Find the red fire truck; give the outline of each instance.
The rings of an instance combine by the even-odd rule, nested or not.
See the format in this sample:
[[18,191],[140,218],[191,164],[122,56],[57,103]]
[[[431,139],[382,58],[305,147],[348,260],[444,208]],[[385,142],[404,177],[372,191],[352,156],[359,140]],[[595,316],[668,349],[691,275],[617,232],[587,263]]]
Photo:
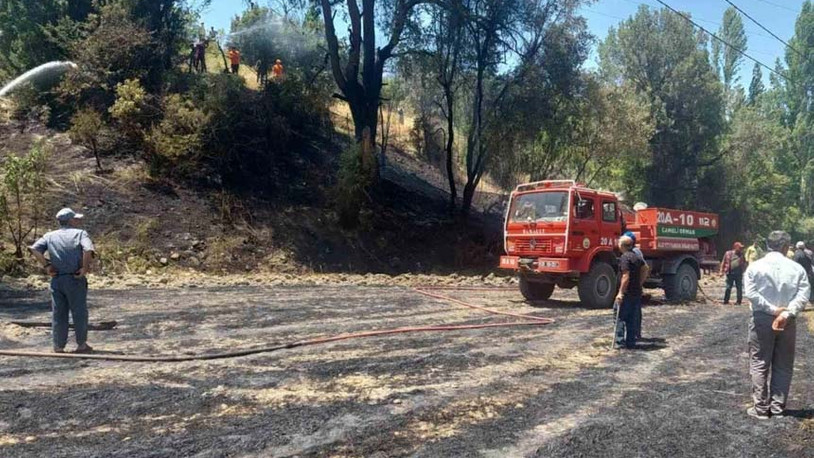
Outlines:
[[504,229],[504,248],[507,255],[500,258],[500,268],[518,271],[521,293],[529,300],[544,300],[550,297],[556,285],[562,288],[577,287],[581,303],[591,307],[611,307],[618,289],[618,238],[626,231],[632,231],[651,271],[646,286],[663,288],[668,300],[695,299],[702,270],[718,266],[713,237],[717,234],[719,220],[716,214],[660,208],[649,208],[633,211],[622,205],[614,193],[594,190],[570,180],[532,182],[520,185],[512,192],[506,215]]

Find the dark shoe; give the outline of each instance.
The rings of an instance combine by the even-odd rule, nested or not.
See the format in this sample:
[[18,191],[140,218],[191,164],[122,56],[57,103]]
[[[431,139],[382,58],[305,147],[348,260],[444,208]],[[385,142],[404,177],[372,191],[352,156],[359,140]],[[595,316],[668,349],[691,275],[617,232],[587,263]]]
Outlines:
[[768,413],[762,413],[762,414],[756,411],[755,407],[751,407],[747,409],[746,413],[751,417],[755,418],[759,420],[768,420],[770,417]]
[[77,348],[74,352],[74,353],[85,354],[91,353],[93,352],[93,348],[86,344]]
[[771,411],[770,414],[772,418],[784,418],[787,416],[785,410],[777,412]]
[[53,352],[56,353],[65,353],[65,352],[64,348],[60,348],[57,347],[53,348]]

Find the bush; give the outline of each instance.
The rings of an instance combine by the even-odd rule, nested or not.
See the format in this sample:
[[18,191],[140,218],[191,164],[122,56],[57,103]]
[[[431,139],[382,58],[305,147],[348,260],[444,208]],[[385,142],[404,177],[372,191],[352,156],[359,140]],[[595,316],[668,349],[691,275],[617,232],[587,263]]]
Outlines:
[[79,65],[81,71],[67,73],[58,88],[61,104],[58,111],[69,116],[75,106],[92,106],[102,111],[111,106],[115,99],[118,85],[131,80],[143,81],[148,78],[152,68],[158,64],[153,50],[158,44],[153,34],[135,17],[126,3],[122,1],[99,2],[98,8],[83,21],[68,28],[74,29],[62,38],[66,41],[70,59]]
[[68,133],[72,141],[89,149],[93,152],[96,162],[97,170],[101,171],[102,167],[99,154],[99,138],[101,131],[104,127],[104,123],[100,114],[96,111],[89,108],[85,108],[76,113],[71,120],[71,126]]
[[42,144],[37,144],[25,156],[8,155],[0,168],[2,175],[2,181],[0,185],[0,219],[9,223],[3,226],[14,244],[15,250],[14,255],[20,265],[23,261],[23,248],[29,235],[36,230],[41,219],[43,192],[45,188],[46,168],[48,161],[48,152]]
[[118,124],[119,130],[127,144],[132,149],[137,150],[142,146],[147,128],[153,111],[148,102],[148,95],[138,80],[128,80],[123,83],[119,83],[116,87],[116,99],[114,103],[109,109],[109,113]]
[[172,94],[164,99],[164,116],[160,123],[152,128],[147,138],[147,144],[150,150],[150,172],[153,176],[170,174],[175,169],[180,175],[186,175],[194,168],[202,153],[203,143],[203,131],[208,122],[208,116],[201,110],[195,107],[193,103],[177,94]]
[[363,143],[357,143],[342,152],[340,159],[340,166],[338,172],[335,199],[335,204],[339,217],[340,226],[347,228],[353,228],[358,225],[360,214],[368,197],[367,192],[375,181],[375,175],[378,169],[374,157],[366,157],[371,155],[364,151]]
[[[240,78],[231,74],[214,74],[207,76],[193,93],[200,106],[207,115],[208,123],[205,129],[204,159],[207,173],[203,176],[219,179],[217,185],[237,191],[247,191],[257,194],[270,193],[277,182],[272,178],[276,175],[290,176],[303,171],[302,157],[310,148],[299,133],[318,130],[327,106],[326,100],[308,93],[299,79],[290,78],[281,83],[270,83],[262,93],[246,89]],[[315,138],[312,132],[306,137]]]

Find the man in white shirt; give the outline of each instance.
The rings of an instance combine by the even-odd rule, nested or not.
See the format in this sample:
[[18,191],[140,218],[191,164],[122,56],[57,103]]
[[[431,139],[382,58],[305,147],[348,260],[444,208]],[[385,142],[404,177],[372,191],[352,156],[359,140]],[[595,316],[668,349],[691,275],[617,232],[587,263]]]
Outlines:
[[749,338],[750,370],[754,406],[747,409],[747,414],[758,419],[767,419],[771,416],[783,416],[792,379],[796,339],[796,316],[804,309],[809,297],[810,287],[805,270],[797,263],[785,256],[791,241],[790,235],[781,230],[770,233],[767,243],[770,252],[763,258],[749,265],[744,278],[745,297],[751,302],[752,317],[749,326]]

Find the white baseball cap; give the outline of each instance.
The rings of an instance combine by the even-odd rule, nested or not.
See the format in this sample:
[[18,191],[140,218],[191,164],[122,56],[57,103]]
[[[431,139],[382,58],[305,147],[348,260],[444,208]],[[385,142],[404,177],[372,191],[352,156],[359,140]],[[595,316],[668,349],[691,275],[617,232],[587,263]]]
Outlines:
[[59,222],[64,223],[69,221],[72,219],[80,219],[84,218],[84,215],[79,213],[74,212],[71,208],[63,208],[56,214],[56,218]]

